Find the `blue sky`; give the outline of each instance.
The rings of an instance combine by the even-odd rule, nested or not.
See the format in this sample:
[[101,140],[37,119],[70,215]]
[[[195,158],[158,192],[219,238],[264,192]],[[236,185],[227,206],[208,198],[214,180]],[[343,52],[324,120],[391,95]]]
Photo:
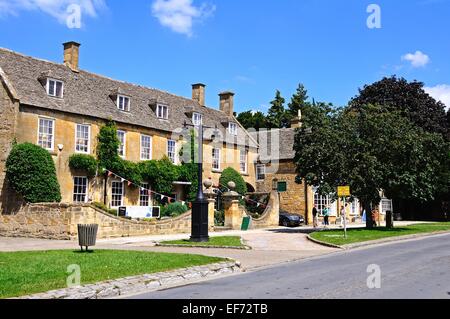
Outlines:
[[[300,81],[307,87],[311,98],[344,106],[361,86],[393,74],[424,81],[430,93],[450,106],[450,0],[214,0],[0,0],[0,46],[29,55],[62,63],[62,43],[71,40],[82,43],[80,65],[82,69],[117,79],[153,87],[184,96],[190,96],[192,83],[202,82],[207,84],[207,104],[212,107],[218,107],[218,92],[225,90],[236,92],[236,111],[253,110],[266,110],[277,88],[288,100]],[[81,28],[68,28],[66,9],[73,4],[81,6]],[[369,29],[367,7],[371,4],[377,4],[381,10],[381,28]]]

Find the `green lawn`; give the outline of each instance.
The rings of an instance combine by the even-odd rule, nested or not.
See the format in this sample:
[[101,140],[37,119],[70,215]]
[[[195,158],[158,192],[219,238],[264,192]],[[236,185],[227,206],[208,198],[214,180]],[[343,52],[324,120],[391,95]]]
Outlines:
[[338,245],[343,245],[380,239],[390,237],[400,236],[423,233],[429,233],[441,231],[450,231],[450,222],[445,223],[420,224],[402,227],[398,227],[393,229],[379,228],[368,230],[364,228],[358,229],[348,229],[348,239],[344,238],[344,230],[332,230],[315,232],[311,234],[312,238],[328,243]]
[[153,273],[223,261],[223,259],[196,255],[125,251],[96,250],[91,253],[84,253],[64,250],[58,251],[24,252],[0,253],[0,298],[14,297],[42,292],[57,289],[65,288],[68,275],[67,266],[75,264],[81,267],[81,285],[136,275]]
[[161,244],[176,245],[183,245],[190,246],[188,245],[203,246],[208,247],[208,246],[231,247],[244,247],[244,246],[241,242],[241,237],[237,236],[224,236],[222,237],[210,237],[210,238],[209,242],[197,243],[192,242],[188,240],[169,241],[161,242]]

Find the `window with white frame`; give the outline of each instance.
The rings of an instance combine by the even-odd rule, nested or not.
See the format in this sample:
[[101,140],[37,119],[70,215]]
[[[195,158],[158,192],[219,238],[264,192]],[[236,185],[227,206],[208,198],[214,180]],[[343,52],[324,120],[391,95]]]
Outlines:
[[38,145],[45,149],[53,151],[54,147],[54,126],[55,122],[53,119],[39,118],[38,139]]
[[202,118],[202,114],[198,113],[193,113],[192,120],[194,126],[199,126],[203,124]]
[[176,142],[173,140],[168,140],[167,149],[167,155],[171,162],[175,164],[176,162]]
[[89,153],[90,151],[90,126],[88,125],[77,124],[76,129],[75,151],[78,153]]
[[158,103],[156,113],[158,118],[161,119],[168,119],[168,106],[159,104]]
[[113,181],[112,184],[111,203],[111,207],[117,208],[123,206],[124,187],[124,183],[120,181]]
[[216,171],[220,171],[221,165],[221,158],[220,153],[221,155],[221,150],[218,148],[213,148],[212,153],[212,169]]
[[230,121],[228,129],[229,133],[230,134],[236,136],[238,135],[238,125],[235,123],[231,123]]
[[262,164],[260,164],[256,166],[256,177],[257,181],[264,181],[266,177],[266,166]]
[[73,202],[78,203],[86,203],[88,199],[88,178],[86,177],[74,177],[73,182],[74,180],[73,198]]
[[130,105],[131,101],[130,97],[125,96],[121,95],[118,95],[117,98],[117,106],[119,110],[129,112],[130,110]]
[[330,196],[323,196],[318,193],[316,189],[314,192],[314,204],[319,212],[321,214],[322,214],[324,209],[326,208],[330,209],[331,199],[330,201]]
[[126,154],[125,150],[126,144],[126,132],[118,130],[117,132],[118,140],[119,138],[119,143],[118,154],[119,156],[124,158]]
[[240,150],[240,172],[245,174],[248,173],[248,151],[244,149],[245,150]]
[[149,207],[151,202],[150,192],[150,188],[148,183],[143,183],[142,185],[141,183],[140,196],[140,206],[143,207]]
[[61,81],[56,80],[52,79],[47,79],[47,83],[46,87],[47,93],[48,95],[54,97],[63,98],[63,82]]
[[152,137],[147,135],[141,135],[141,160],[151,160],[152,158]]

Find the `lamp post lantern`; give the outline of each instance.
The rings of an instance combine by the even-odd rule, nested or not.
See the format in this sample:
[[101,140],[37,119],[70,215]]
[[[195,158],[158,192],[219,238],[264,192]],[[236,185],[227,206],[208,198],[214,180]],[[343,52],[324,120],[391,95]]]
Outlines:
[[[203,135],[204,137],[203,130],[208,127],[201,125],[195,126],[198,130],[198,190],[197,195],[195,200],[192,204],[192,217],[191,236],[190,240],[193,242],[209,242],[209,233],[208,210],[208,200],[205,196],[203,190]],[[191,126],[185,123],[185,127]]]

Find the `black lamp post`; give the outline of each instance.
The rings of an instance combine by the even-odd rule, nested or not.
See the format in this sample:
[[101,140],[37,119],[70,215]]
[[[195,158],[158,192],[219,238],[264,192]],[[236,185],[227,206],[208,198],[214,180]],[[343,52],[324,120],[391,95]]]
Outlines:
[[203,192],[203,130],[208,127],[201,125],[196,126],[190,125],[185,122],[185,127],[190,126],[196,127],[198,131],[198,189],[197,196],[195,200],[192,204],[192,217],[191,238],[190,238],[192,242],[209,242],[209,233],[208,210],[208,201]]

